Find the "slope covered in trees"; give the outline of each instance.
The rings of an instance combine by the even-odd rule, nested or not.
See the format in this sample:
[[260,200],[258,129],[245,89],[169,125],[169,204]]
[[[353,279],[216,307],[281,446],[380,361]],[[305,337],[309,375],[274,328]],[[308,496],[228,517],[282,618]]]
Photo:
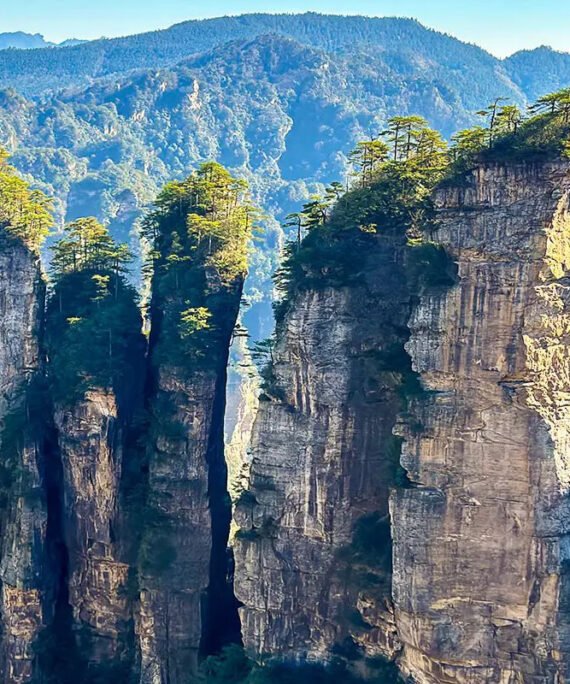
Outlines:
[[[249,179],[253,195],[270,216],[264,242],[253,258],[247,297],[265,303],[247,315],[256,335],[267,331],[270,278],[283,234],[277,223],[300,201],[323,189],[323,184],[345,175],[348,154],[358,141],[376,135],[390,116],[420,113],[447,137],[474,121],[473,113],[497,96],[509,97],[514,104],[524,105],[526,93],[508,78],[499,62],[483,51],[424,28],[413,21],[331,17],[310,14],[297,17],[261,15],[182,24],[167,31],[111,41],[100,41],[64,50],[65,64],[57,64],[59,50],[0,56],[7,73],[14,75],[13,87],[26,89],[27,69],[34,80],[68,72],[74,89],[34,101],[14,91],[0,92],[0,138],[14,153],[14,165],[34,178],[41,188],[54,197],[58,223],[90,214],[110,223],[111,234],[126,241],[142,209],[169,179],[185,177],[198,162],[213,158]],[[149,66],[157,53],[177,62],[191,50],[210,50],[164,70],[118,76],[125,54],[133,61],[124,68]],[[79,84],[82,59],[96,51],[96,64],[118,71],[110,84],[104,78],[84,87]],[[549,70],[562,85],[570,76],[570,69]],[[12,59],[24,60],[21,74]],[[244,36],[248,39],[226,42]]]
[[395,18],[345,17],[307,13],[298,15],[276,14],[255,14],[185,22],[164,30],[116,39],[95,41],[58,51],[47,49],[27,53],[15,51],[0,53],[0,86],[13,86],[33,95],[50,90],[87,84],[93,79],[141,69],[154,69],[173,65],[191,55],[207,52],[233,40],[252,40],[262,35],[273,34],[292,39],[305,45],[335,53],[352,54],[356,51],[367,51],[372,55],[381,53],[388,66],[403,66],[412,63],[451,84],[450,75],[465,85],[487,88],[498,78],[506,85],[509,75],[499,60],[477,47],[429,29],[412,19]]

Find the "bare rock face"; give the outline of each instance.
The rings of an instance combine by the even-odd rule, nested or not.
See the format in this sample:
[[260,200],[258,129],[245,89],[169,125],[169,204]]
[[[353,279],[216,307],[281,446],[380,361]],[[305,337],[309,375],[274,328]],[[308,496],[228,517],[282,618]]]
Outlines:
[[[391,553],[387,502],[399,460],[390,452],[394,445],[392,430],[401,404],[398,395],[399,375],[384,369],[383,359],[403,347],[409,310],[409,299],[398,255],[403,246],[377,242],[371,248],[371,256],[359,283],[337,288],[308,289],[297,294],[280,326],[273,362],[273,376],[257,415],[253,434],[250,485],[238,500],[234,517],[239,530],[234,539],[236,597],[243,605],[240,611],[245,647],[255,653],[286,657],[325,660],[359,644],[367,655],[393,655],[398,647],[389,595]],[[370,524],[375,534],[385,531],[385,539],[378,541],[379,560],[372,572],[358,552],[358,526]]]
[[149,557],[143,564],[139,634],[142,657],[142,682],[150,684],[182,683],[196,665],[202,634],[202,606],[209,583],[210,559],[212,547],[212,529],[208,493],[208,463],[206,458],[216,392],[216,377],[194,375],[189,381],[179,378],[174,369],[162,368],[160,372],[159,389],[154,398],[154,404],[169,415],[163,415],[163,429],[155,435],[153,459],[149,476],[151,493],[150,498],[153,513],[157,518],[156,531],[145,545],[145,552]]
[[124,658],[125,641],[128,634],[128,622],[131,616],[126,587],[128,583],[129,567],[124,558],[124,546],[117,541],[120,497],[120,486],[123,462],[123,434],[115,395],[111,390],[89,390],[83,399],[66,407],[58,406],[55,415],[55,422],[58,430],[63,476],[63,532],[68,554],[68,593],[78,634],[81,638],[82,650],[90,660],[100,663]]
[[46,551],[47,507],[42,488],[44,458],[41,431],[31,427],[30,415],[34,413],[32,391],[41,366],[40,344],[44,297],[44,289],[38,257],[19,241],[11,238],[3,230],[0,239],[0,451],[1,455],[0,562],[0,615],[1,631],[0,654],[0,681],[6,684],[17,684],[30,681],[33,671],[33,646],[38,633],[50,618],[51,598],[47,589],[51,580]]
[[570,165],[561,163],[484,165],[471,172],[461,184],[440,190],[435,198],[441,223],[434,237],[459,264],[459,284],[443,294],[421,297],[410,321],[412,335],[407,347],[427,392],[412,407],[417,430],[402,427],[405,438],[402,461],[416,487],[392,493],[391,508],[394,555],[393,595],[398,636],[404,644],[401,665],[418,683],[562,683],[570,678],[569,584],[570,474],[570,280]]
[[224,607],[228,597],[226,548],[231,514],[227,485],[227,471],[224,459],[224,420],[227,365],[230,340],[237,318],[243,283],[240,277],[230,286],[208,285],[204,299],[212,314],[212,338],[207,350],[208,358],[190,356],[175,363],[161,351],[168,342],[160,325],[155,327],[156,337],[151,336],[150,353],[153,380],[149,393],[149,409],[151,425],[148,437],[148,493],[139,565],[140,608],[137,620],[137,630],[141,659],[141,684],[185,684],[196,671],[200,652],[208,649],[208,640],[226,629],[232,618]]

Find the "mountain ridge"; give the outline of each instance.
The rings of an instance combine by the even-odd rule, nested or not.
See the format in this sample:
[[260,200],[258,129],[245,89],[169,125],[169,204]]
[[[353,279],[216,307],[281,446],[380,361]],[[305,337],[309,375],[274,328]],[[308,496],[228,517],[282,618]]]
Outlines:
[[[250,40],[263,35],[275,33],[336,54],[357,49],[374,49],[382,52],[411,53],[420,58],[430,58],[449,68],[459,69],[463,65],[472,67],[478,64],[498,68],[510,79],[510,59],[500,60],[476,45],[424,26],[418,20],[410,18],[325,15],[316,13],[292,14],[261,14],[257,13],[182,22],[165,29],[110,39],[100,39],[56,50],[46,48],[29,51],[0,50],[0,88],[14,87],[29,96],[37,96],[69,87],[87,85],[97,78],[128,73],[135,70],[172,66],[189,57],[210,51],[232,40]],[[562,65],[554,71],[565,70],[566,54],[553,51],[548,58],[560,61]],[[516,70],[516,59],[512,68]]]
[[47,41],[43,35],[39,33],[32,34],[24,31],[17,31],[13,32],[0,32],[0,51],[17,49],[22,50],[49,48],[63,48],[81,44],[88,41],[72,38],[66,39],[58,43]]

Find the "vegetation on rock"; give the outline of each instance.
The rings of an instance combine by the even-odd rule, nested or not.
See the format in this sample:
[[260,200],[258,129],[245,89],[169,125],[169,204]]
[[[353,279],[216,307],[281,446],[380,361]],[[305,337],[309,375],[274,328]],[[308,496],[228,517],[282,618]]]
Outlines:
[[46,314],[46,340],[49,362],[49,372],[54,400],[66,403],[80,400],[89,389],[115,389],[119,395],[128,390],[125,386],[126,379],[132,376],[131,362],[137,355],[132,352],[140,347],[142,323],[135,290],[127,281],[124,274],[131,256],[125,246],[114,243],[106,228],[93,218],[83,218],[68,224],[63,237],[54,244],[51,268],[52,287]]
[[202,664],[200,674],[188,682],[191,684],[361,684],[365,681],[371,684],[397,684],[400,680],[397,669],[394,665],[382,660],[367,660],[367,666],[372,674],[364,680],[349,670],[344,661],[338,659],[327,667],[313,663],[305,663],[285,662],[274,659],[261,664],[251,661],[240,646],[234,645],[225,648],[219,655],[207,658]]
[[169,365],[193,368],[193,362],[207,366],[216,363],[220,331],[219,324],[225,317],[225,307],[235,300],[236,291],[240,291],[246,274],[249,244],[257,213],[249,201],[246,182],[235,178],[221,165],[211,162],[202,164],[187,180],[167,184],[156,200],[154,209],[144,220],[143,233],[149,245],[149,270],[152,274],[153,293],[151,307],[155,358]]
[[37,252],[47,236],[53,224],[53,219],[50,212],[52,207],[51,201],[41,191],[31,189],[28,183],[19,176],[14,167],[8,164],[8,153],[0,146],[0,227],[4,228],[9,234],[22,240],[30,249]]

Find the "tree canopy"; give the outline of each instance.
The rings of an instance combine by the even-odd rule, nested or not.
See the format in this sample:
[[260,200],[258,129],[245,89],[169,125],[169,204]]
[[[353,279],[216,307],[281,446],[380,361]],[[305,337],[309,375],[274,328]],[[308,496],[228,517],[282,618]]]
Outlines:
[[53,219],[51,214],[52,202],[40,191],[31,189],[28,183],[18,176],[17,172],[8,162],[9,154],[0,146],[0,226],[4,227],[10,234],[20,239],[34,251],[38,251],[53,225]]
[[154,208],[146,217],[143,224],[143,234],[148,246],[147,274],[152,278],[153,296],[151,306],[151,319],[160,317],[163,332],[158,349],[168,349],[171,361],[179,354],[205,357],[207,347],[209,355],[216,345],[211,343],[218,330],[219,318],[212,309],[234,300],[238,302],[247,268],[250,238],[259,215],[249,198],[247,183],[234,177],[219,163],[208,162],[203,164],[185,180],[167,184],[156,199]]
[[54,396],[57,401],[75,401],[91,388],[113,388],[121,394],[126,385],[123,381],[136,357],[142,343],[142,323],[135,290],[127,283],[124,272],[131,257],[126,246],[115,242],[110,236],[107,228],[90,216],[72,222],[65,227],[64,234],[52,247],[53,257],[50,269],[52,284],[47,310],[46,333],[49,361],[49,372]]

